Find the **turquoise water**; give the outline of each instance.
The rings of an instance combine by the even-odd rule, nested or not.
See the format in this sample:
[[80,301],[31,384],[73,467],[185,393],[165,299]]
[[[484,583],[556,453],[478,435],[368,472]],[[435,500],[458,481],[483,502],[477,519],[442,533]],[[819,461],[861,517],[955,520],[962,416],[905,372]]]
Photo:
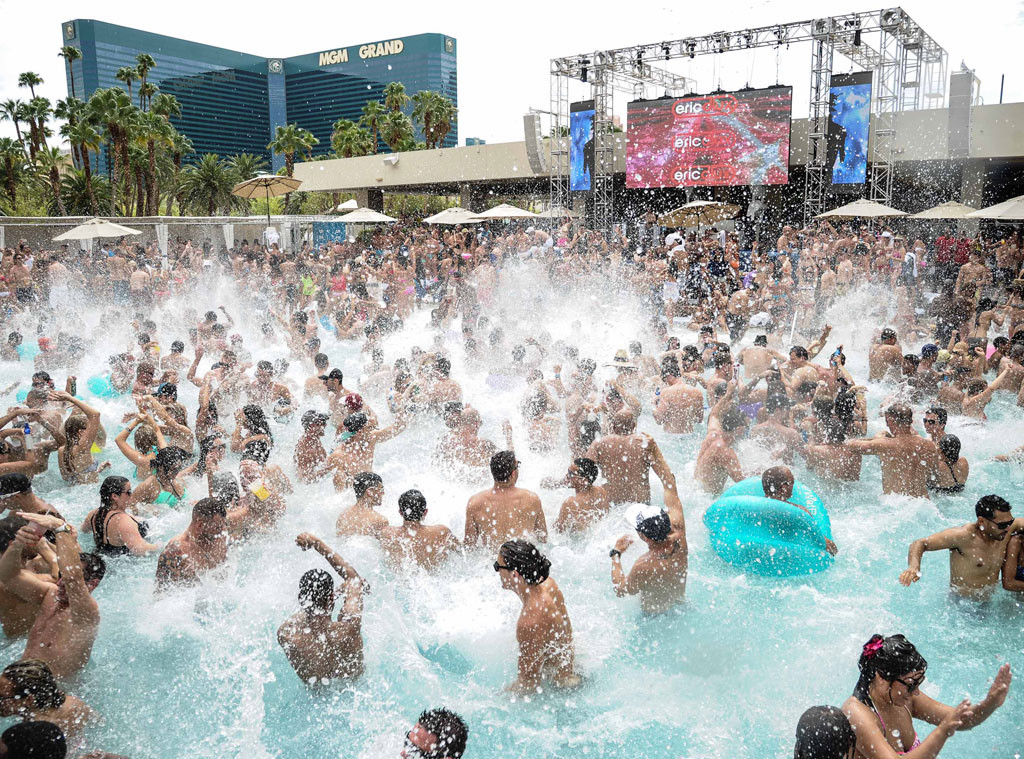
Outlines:
[[[1024,443],[1020,414],[1008,396],[993,403],[987,428],[951,421],[948,430],[961,436],[973,471],[965,495],[930,501],[881,496],[877,461],[866,460],[862,482],[841,490],[823,486],[797,466],[798,477],[817,489],[828,507],[840,555],[831,571],[804,579],[768,580],[738,573],[711,553],[701,518],[711,500],[689,484],[701,433],[668,439],[645,412],[640,427],[655,434],[681,484],[691,552],[687,605],[676,613],[650,620],[641,617],[636,599],[617,599],[611,589],[607,548],[626,528],[619,514],[612,514],[579,542],[554,535],[546,550],[567,602],[586,687],[570,695],[550,693],[517,703],[502,692],[515,676],[517,598],[502,590],[486,556],[459,557],[437,576],[391,574],[372,540],[333,538],[334,519],[353,496],[335,494],[329,484],[299,486],[276,533],[235,548],[224,572],[197,589],[155,600],[151,592],[156,559],[114,559],[97,593],[103,619],[91,662],[74,691],[106,718],[88,744],[141,759],[160,757],[397,757],[404,734],[422,709],[444,704],[464,715],[470,727],[469,757],[720,757],[756,759],[791,755],[796,718],[813,703],[840,704],[853,689],[860,646],[874,632],[907,634],[930,662],[925,692],[948,703],[982,698],[1002,661],[1024,672],[1024,601],[1000,590],[987,605],[951,601],[946,555],[926,555],[922,580],[908,590],[896,583],[912,539],[973,519],[973,501],[994,491],[1017,503],[1024,474],[1019,466],[991,462],[991,457]],[[349,686],[308,690],[295,676],[276,643],[276,629],[296,608],[297,581],[303,571],[326,563],[294,546],[294,535],[309,530],[329,540],[372,585],[364,617],[366,676]],[[602,365],[643,324],[639,305],[596,287],[538,300],[536,271],[512,275],[498,317],[508,328],[572,340]],[[466,498],[480,488],[433,469],[429,458],[441,423],[425,420],[377,450],[377,468],[386,486],[384,513],[396,524],[398,494],[414,486],[427,494],[430,522],[445,522],[462,535]],[[517,408],[520,390],[494,394],[479,371],[468,373],[453,332],[454,375],[486,419],[482,435],[500,441],[500,419],[508,415],[516,431],[522,484],[540,491],[550,525],[566,492],[539,490],[541,477],[563,473],[569,454],[529,452]],[[1016,683],[1004,708],[979,728],[952,738],[943,757],[1016,757],[1024,748],[1024,694]],[[873,327],[870,291],[860,291],[830,314],[848,354],[863,356]],[[58,487],[56,465],[35,487],[77,522],[98,503],[97,487]],[[247,345],[259,359],[283,357],[283,348],[262,345],[257,338],[257,306],[244,303],[223,288],[216,293],[234,312]],[[388,362],[429,341],[422,312],[411,328],[385,345]],[[364,362],[355,345],[339,346],[325,337],[326,353],[352,378]],[[184,510],[151,519],[154,541],[163,543],[188,524]],[[275,427],[276,457],[289,473],[295,429]],[[98,401],[111,442],[127,402]],[[181,336],[172,326],[181,316],[157,314],[161,345]],[[875,413],[892,388],[871,387],[871,433],[881,425]],[[740,460],[751,470],[768,459],[744,442]],[[23,640],[6,643],[2,663],[20,657]],[[182,398],[194,410],[196,391],[183,385]],[[18,373],[15,366],[0,369],[4,386]],[[853,359],[854,376],[866,377],[866,365]],[[296,364],[288,375],[297,385],[305,378]],[[105,347],[86,361],[99,368]],[[635,546],[624,556],[627,568],[638,553]],[[195,301],[200,313],[215,301]]]

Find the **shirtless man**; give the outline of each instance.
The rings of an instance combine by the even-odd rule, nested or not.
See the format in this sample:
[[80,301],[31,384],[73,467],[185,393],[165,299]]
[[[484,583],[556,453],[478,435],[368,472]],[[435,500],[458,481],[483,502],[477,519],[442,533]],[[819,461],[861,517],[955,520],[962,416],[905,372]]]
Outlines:
[[162,371],[175,371],[180,375],[186,372],[191,362],[184,354],[184,342],[177,340],[172,342],[170,352],[164,355],[160,363],[160,367]]
[[598,465],[593,460],[583,457],[575,459],[569,467],[566,480],[576,493],[564,501],[553,526],[556,532],[569,533],[582,532],[603,518],[610,510],[611,504],[604,488],[594,484],[599,474]]
[[[364,670],[363,643],[361,631],[364,592],[369,591],[355,569],[320,539],[308,532],[296,537],[296,543],[303,551],[312,549],[324,557],[343,580],[342,588],[335,592],[334,581],[325,570],[309,570],[300,578],[298,600],[302,609],[282,624],[278,630],[278,641],[297,675],[308,685],[324,684],[337,679],[350,680],[360,677]],[[338,594],[345,598],[337,620],[331,619]]]
[[896,332],[890,328],[886,328],[881,331],[879,342],[871,346],[868,357],[869,367],[869,381],[881,381],[888,375],[895,376],[899,374],[903,361],[903,353],[897,339]]
[[664,385],[656,390],[653,413],[655,421],[668,433],[685,434],[692,432],[694,427],[703,421],[704,395],[701,391],[689,383],[690,376],[685,382],[681,377],[678,361],[675,355],[667,355],[662,360],[661,374]]
[[132,270],[132,265],[122,254],[119,248],[114,248],[114,255],[107,260],[107,271],[112,294],[114,301],[125,306],[129,296],[129,282]]
[[91,595],[104,576],[105,565],[101,557],[90,553],[81,553],[74,528],[62,519],[52,516],[23,512],[18,514],[33,524],[20,530],[15,540],[23,545],[34,548],[42,532],[48,530],[56,532],[56,553],[61,576],[55,585],[47,590],[38,614],[28,636],[28,641],[21,659],[39,659],[47,663],[55,676],[65,680],[79,673],[88,662],[100,623],[99,606]]
[[845,444],[847,448],[862,455],[878,455],[881,465],[883,494],[895,493],[924,498],[929,498],[927,483],[938,462],[938,451],[933,441],[920,437],[913,428],[913,413],[910,407],[902,404],[893,404],[885,412],[885,419],[889,432],[869,439],[848,440]]
[[[99,716],[80,699],[63,691],[48,664],[40,659],[27,659],[10,664],[4,668],[0,680],[0,717],[17,717],[26,722],[44,721],[59,726],[67,740],[75,744],[80,743],[84,732]],[[51,756],[44,751],[42,755]]]
[[[441,462],[449,464],[459,463],[472,467],[487,467],[493,455],[499,451],[498,446],[491,441],[479,438],[479,430],[482,424],[481,416],[475,408],[465,406],[457,413],[453,410],[449,416],[445,416],[445,423],[449,430],[440,441],[436,450],[436,455]],[[503,425],[507,444],[511,449],[511,426],[507,419]]]
[[227,556],[228,528],[226,507],[224,501],[214,498],[203,498],[193,506],[190,524],[182,534],[171,539],[159,556],[156,574],[156,586],[158,592],[174,586],[188,586],[198,584],[202,575],[225,563]]
[[464,543],[468,546],[482,545],[490,550],[495,550],[507,541],[524,536],[530,537],[540,542],[547,542],[547,526],[540,498],[536,493],[516,486],[518,478],[518,463],[514,451],[508,450],[496,453],[491,459],[490,468],[494,481],[492,487],[472,496],[467,503]]
[[421,522],[428,512],[426,499],[420,491],[413,489],[405,492],[398,498],[398,509],[403,521],[402,525],[395,527],[385,526],[379,530],[379,537],[388,564],[394,569],[409,561],[429,571],[437,570],[452,553],[459,549],[458,540],[446,525],[426,525]]
[[656,442],[648,435],[635,433],[636,419],[632,412],[624,409],[611,417],[612,433],[592,442],[585,456],[598,464],[607,481],[604,487],[608,497],[613,504],[627,502],[650,503],[650,471],[654,471],[665,488],[675,487],[675,478]]
[[328,400],[329,396],[324,378],[329,366],[329,357],[323,353],[318,353],[313,357],[314,369],[314,375],[306,380],[304,384],[304,397],[307,401],[315,399]]
[[[55,555],[48,541],[40,541],[30,548],[27,542],[16,540],[17,532],[30,523],[15,514],[0,520],[0,548],[4,552],[0,560],[0,617],[5,635],[9,638],[20,637],[31,629],[48,591],[56,586],[57,567]],[[33,534],[32,541],[37,537]]]
[[743,366],[744,376],[748,380],[761,375],[771,367],[773,359],[781,367],[787,360],[786,356],[779,352],[768,348],[767,335],[757,335],[754,339],[754,345],[740,351],[738,355],[738,361]]
[[310,483],[318,480],[326,473],[321,470],[328,457],[321,440],[325,433],[328,415],[311,410],[304,413],[301,419],[303,432],[296,444],[294,452],[294,459],[299,480],[305,483]]
[[358,474],[353,478],[352,485],[357,500],[353,505],[343,510],[336,521],[336,534],[340,536],[357,535],[377,536],[381,529],[388,526],[388,519],[377,511],[383,502],[384,492],[382,477],[372,472],[366,471]]
[[[266,411],[273,409],[275,415],[283,415],[291,412],[292,400],[291,393],[285,385],[274,381],[274,371],[273,364],[268,361],[259,361],[256,367],[254,380],[246,387],[246,393],[249,403],[259,406]],[[282,411],[283,407],[288,411]]]
[[429,379],[429,387],[425,394],[425,402],[437,409],[450,401],[462,401],[462,391],[458,383],[450,378],[451,364],[450,360],[443,356],[438,356],[434,362],[426,368]]
[[751,427],[750,438],[763,444],[770,452],[773,458],[780,459],[787,463],[792,464],[795,453],[803,446],[803,437],[790,423],[790,411],[787,399],[775,393],[768,393],[764,403],[765,420]]
[[745,429],[748,421],[747,417],[736,406],[729,406],[722,411],[719,418],[719,423],[714,431],[710,430],[699,451],[694,473],[695,479],[707,493],[716,496],[722,494],[727,477],[738,483],[744,477],[737,454],[732,447]]
[[949,550],[950,587],[960,595],[986,598],[1000,582],[1000,573],[1003,569],[1008,535],[1024,528],[1024,520],[1012,516],[1010,503],[996,495],[985,495],[975,504],[976,521],[959,527],[954,527],[915,541],[910,546],[907,569],[900,574],[899,581],[903,586],[909,586],[921,578],[921,563],[924,552]]
[[548,682],[560,689],[571,689],[579,686],[582,682],[574,667],[574,649],[572,627],[562,593],[554,579],[549,576],[550,563],[531,542],[519,539],[503,542],[493,568],[498,572],[502,588],[515,592],[523,604],[516,626],[516,636],[519,649],[517,680],[508,687],[511,692],[521,695],[535,694]]
[[[809,514],[811,512],[804,506],[792,501],[795,482],[794,474],[787,466],[776,466],[768,469],[762,474],[762,487],[765,497],[783,502],[796,507]],[[830,539],[826,538],[824,548],[833,556],[839,552],[835,543]]]

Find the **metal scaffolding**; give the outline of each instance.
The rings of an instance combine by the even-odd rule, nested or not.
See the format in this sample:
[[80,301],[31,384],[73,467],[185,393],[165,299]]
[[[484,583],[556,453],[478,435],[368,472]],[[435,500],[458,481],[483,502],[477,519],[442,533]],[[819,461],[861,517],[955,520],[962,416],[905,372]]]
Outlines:
[[870,158],[870,198],[888,203],[892,194],[896,115],[899,110],[944,107],[947,88],[947,52],[899,7],[760,27],[731,32],[721,32],[553,59],[551,63],[551,106],[553,130],[550,194],[552,204],[568,206],[569,151],[568,138],[569,109],[568,82],[574,80],[589,84],[595,105],[595,166],[593,182],[593,222],[597,228],[609,230],[614,219],[612,184],[614,172],[614,145],[611,130],[613,93],[616,89],[638,96],[646,85],[673,96],[691,89],[693,84],[654,63],[730,52],[811,42],[812,54],[804,213],[806,219],[822,211],[828,186],[825,143],[829,113],[829,86],[835,55],[844,57],[863,70],[875,73]]

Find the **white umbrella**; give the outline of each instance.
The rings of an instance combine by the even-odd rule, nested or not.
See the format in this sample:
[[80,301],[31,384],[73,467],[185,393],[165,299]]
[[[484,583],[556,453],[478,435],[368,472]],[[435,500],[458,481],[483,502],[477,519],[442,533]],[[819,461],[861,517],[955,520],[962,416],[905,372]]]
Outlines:
[[715,201],[696,200],[666,213],[657,218],[659,225],[667,227],[684,227],[695,226],[699,228],[702,224],[709,224],[734,218],[741,210],[739,206]]
[[56,241],[77,240],[117,237],[143,234],[140,230],[130,228],[99,218],[94,218],[67,231],[52,239]]
[[397,221],[397,219],[367,208],[359,208],[355,210],[338,217],[338,221],[349,223],[365,223],[369,224],[378,223],[384,223]]
[[580,217],[578,213],[570,209],[559,206],[555,206],[537,214],[538,217],[547,218],[575,218]]
[[935,220],[952,219],[963,219],[976,210],[973,207],[953,201],[949,201],[915,214],[910,215],[908,218],[917,219],[931,219]]
[[438,213],[423,219],[423,222],[430,224],[449,225],[455,225],[473,223],[479,223],[479,221],[474,213],[466,209],[459,207],[452,207],[443,210]]
[[1024,195],[1022,195],[992,206],[971,213],[965,218],[976,218],[991,219],[1009,221],[1019,221],[1024,220]]
[[335,210],[338,211],[354,210],[359,207],[357,201],[354,199],[350,199],[338,205]]
[[817,215],[813,218],[868,218],[866,219],[906,216],[906,212],[889,207],[877,202],[862,198],[845,205]]
[[273,174],[262,174],[237,184],[232,190],[232,194],[248,199],[257,198],[265,198],[267,202],[267,225],[270,226],[270,215],[269,198],[289,194],[299,188],[302,184],[301,180]]
[[509,204],[501,204],[497,206],[474,216],[476,220],[514,219],[523,218],[536,218],[537,214],[519,208]]

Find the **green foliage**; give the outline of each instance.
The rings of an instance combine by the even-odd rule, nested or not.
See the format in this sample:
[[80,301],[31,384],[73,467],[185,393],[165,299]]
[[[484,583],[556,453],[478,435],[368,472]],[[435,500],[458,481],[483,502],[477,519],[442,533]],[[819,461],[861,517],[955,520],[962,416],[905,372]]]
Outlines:
[[333,151],[339,156],[345,158],[367,155],[372,152],[372,134],[354,122],[346,119],[341,119],[334,123],[331,142]]
[[448,97],[433,91],[426,90],[415,93],[412,97],[413,107],[412,118],[421,125],[427,148],[436,148],[441,144],[454,124],[457,118],[457,109]]
[[188,166],[182,170],[180,178],[180,197],[184,207],[194,214],[212,216],[221,213],[230,213],[231,207],[240,207],[242,199],[231,194],[235,184],[233,172],[228,162],[216,154],[204,154],[197,163]]

